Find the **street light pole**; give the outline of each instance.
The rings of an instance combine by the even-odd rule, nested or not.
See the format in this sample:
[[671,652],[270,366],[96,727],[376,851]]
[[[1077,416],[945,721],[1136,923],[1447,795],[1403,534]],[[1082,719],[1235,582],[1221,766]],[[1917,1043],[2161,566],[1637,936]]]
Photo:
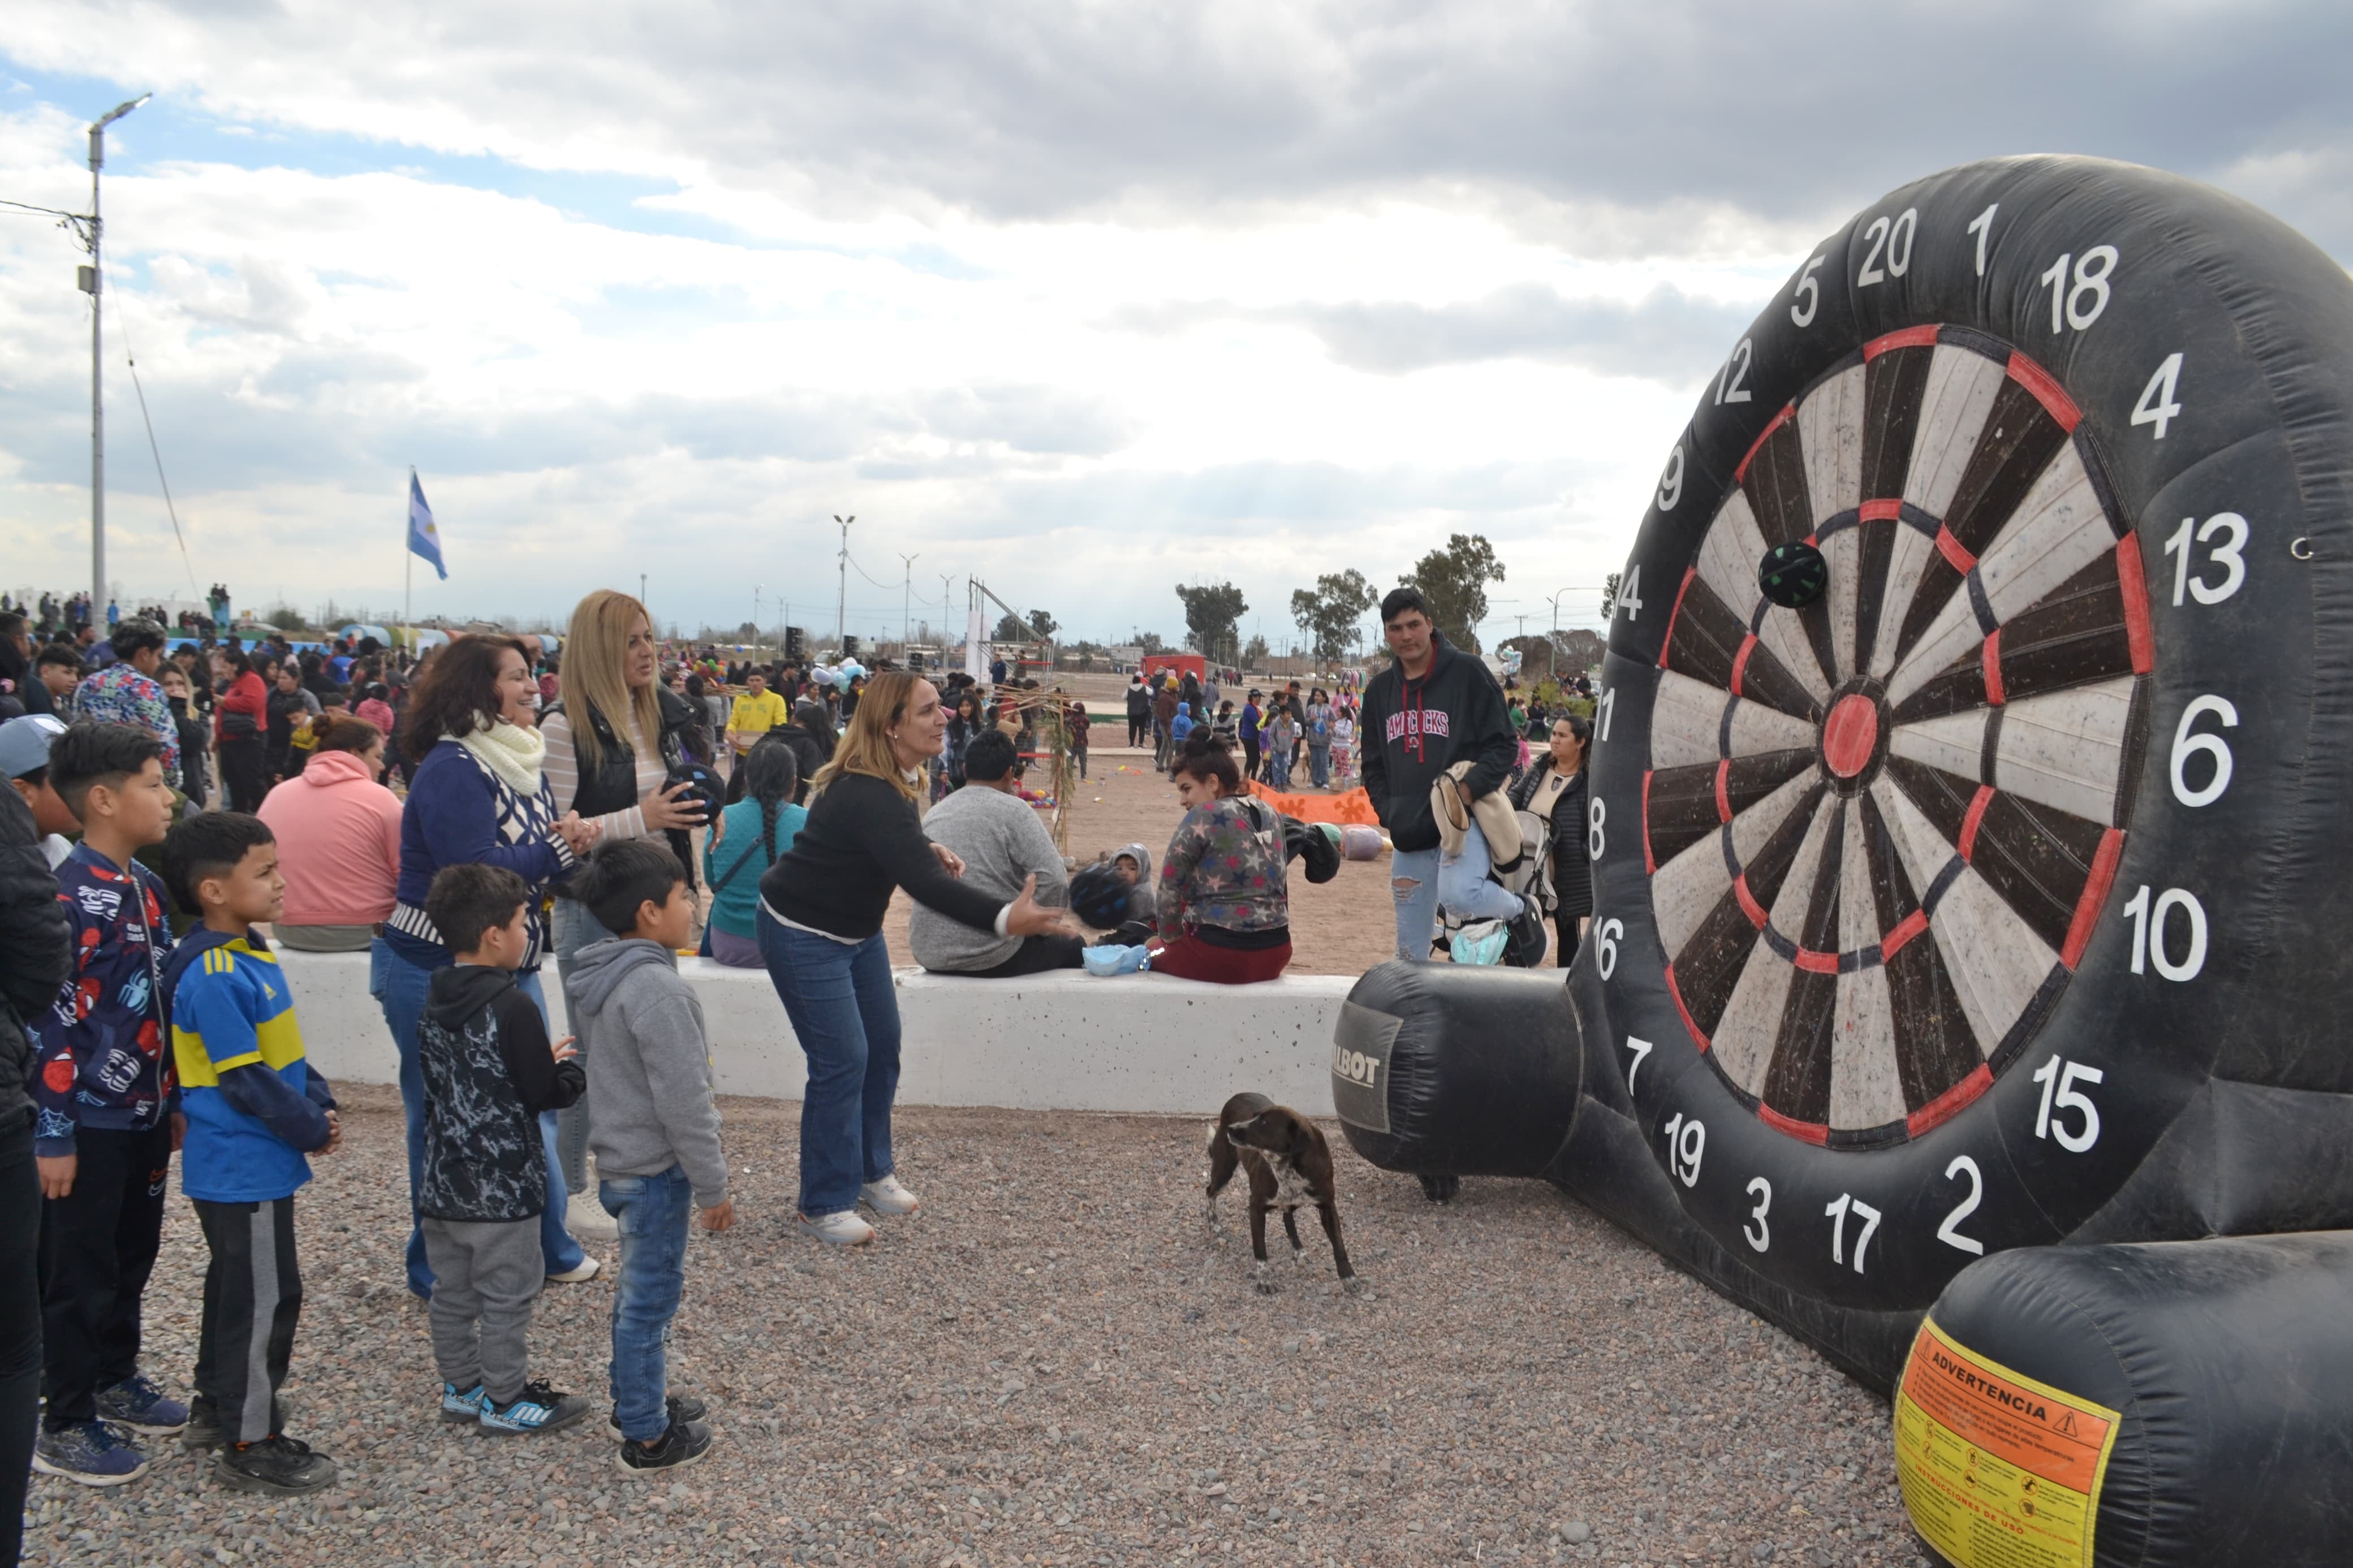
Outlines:
[[90,264],[84,287],[91,298],[91,328],[92,406],[91,460],[92,623],[102,625],[107,601],[104,518],[101,290],[100,177],[103,163],[104,129],[146,102],[153,94],[144,94],[117,106],[89,127],[89,164],[92,178],[92,197],[89,226]]
[[844,645],[846,629],[846,598],[847,536],[849,528],[855,520],[854,514],[847,518],[834,513],[834,520],[841,528],[841,539],[839,561],[839,580],[838,598],[836,649],[838,658]]
[[902,602],[902,659],[905,658],[907,644],[910,640],[912,594],[912,563],[921,552],[902,554],[905,574]]

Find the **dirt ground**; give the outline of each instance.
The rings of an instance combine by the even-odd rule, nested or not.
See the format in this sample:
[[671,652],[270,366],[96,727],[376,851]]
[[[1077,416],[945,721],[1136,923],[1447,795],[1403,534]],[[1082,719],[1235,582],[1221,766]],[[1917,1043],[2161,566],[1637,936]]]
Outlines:
[[[1388,887],[1388,855],[1373,862],[1345,862],[1334,880],[1315,887],[1296,872],[1290,879],[1293,957],[1291,973],[1357,975],[1392,954],[1396,934]],[[1182,815],[1173,784],[1154,770],[1149,752],[1129,752],[1123,748],[1097,748],[1090,757],[1090,779],[1075,792],[1070,805],[1068,849],[1082,863],[1131,842],[1145,843],[1157,864]],[[906,938],[910,901],[903,893],[895,896],[884,927],[894,964],[914,963]],[[1106,734],[1111,721],[1107,713],[1096,722],[1095,735]],[[1065,678],[1104,682],[1111,677]],[[1124,740],[1124,718],[1118,720],[1120,740]],[[1091,714],[1098,706],[1090,694]]]
[[[593,1400],[591,1419],[568,1432],[506,1439],[441,1423],[424,1309],[403,1289],[402,1117],[394,1089],[341,1085],[348,1138],[297,1200],[302,1300],[286,1426],[338,1463],[340,1484],[309,1499],[253,1498],[221,1489],[200,1457],[156,1440],[150,1474],[103,1490],[33,1477],[25,1560],[49,1568],[1925,1568],[1897,1492],[1885,1403],[1543,1183],[1470,1180],[1454,1204],[1430,1205],[1411,1180],[1367,1166],[1332,1126],[1345,1238],[1367,1293],[1340,1294],[1330,1247],[1312,1222],[1296,1267],[1274,1227],[1275,1295],[1252,1290],[1246,1219],[1230,1195],[1217,1233],[1204,1225],[1198,1119],[901,1108],[894,1147],[924,1211],[847,1257],[789,1233],[798,1154],[795,1103],[723,1100],[736,1227],[692,1237],[668,1353],[671,1387],[707,1401],[718,1440],[703,1465],[648,1481],[622,1476],[606,1426],[615,1247],[593,1246],[607,1273],[544,1290],[531,1331],[533,1372]],[[146,1303],[143,1365],[174,1396],[187,1394],[206,1253],[193,1214],[174,1193]]]

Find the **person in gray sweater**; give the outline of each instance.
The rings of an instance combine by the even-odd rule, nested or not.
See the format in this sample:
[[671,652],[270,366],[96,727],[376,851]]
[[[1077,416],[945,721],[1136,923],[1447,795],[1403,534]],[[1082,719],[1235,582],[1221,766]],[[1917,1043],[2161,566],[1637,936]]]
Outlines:
[[[932,808],[923,825],[931,840],[956,853],[965,864],[962,881],[997,900],[1018,896],[1027,878],[1036,874],[1035,900],[1043,907],[1062,908],[1068,905],[1068,883],[1062,858],[1033,808],[1015,793],[1018,746],[999,730],[988,730],[972,739],[963,758],[966,783]],[[1002,978],[1082,966],[1084,943],[1080,938],[1054,934],[998,937],[994,931],[969,926],[917,903],[910,915],[909,940],[916,962],[929,972]]]
[[681,1299],[691,1207],[706,1231],[724,1231],[733,1223],[701,1004],[677,971],[676,952],[689,942],[692,908],[683,867],[659,840],[617,840],[600,847],[562,889],[563,896],[585,904],[612,937],[579,950],[568,989],[575,1027],[592,1032],[598,1047],[588,1085],[590,1142],[598,1165],[600,1200],[619,1226],[620,1274],[612,1322],[614,1427],[624,1438],[619,1461],[625,1475],[646,1476],[700,1460],[712,1441],[701,1401],[668,1395],[664,1343]]

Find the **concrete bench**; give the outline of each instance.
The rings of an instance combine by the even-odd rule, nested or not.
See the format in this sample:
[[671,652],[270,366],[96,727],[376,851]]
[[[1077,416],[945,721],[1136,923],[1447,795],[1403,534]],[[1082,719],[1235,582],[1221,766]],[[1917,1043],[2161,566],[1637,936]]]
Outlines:
[[[901,1103],[1210,1115],[1234,1092],[1251,1089],[1311,1115],[1333,1114],[1328,1063],[1335,1020],[1355,980],[1346,976],[1300,976],[1233,987],[1153,975],[1097,978],[1071,971],[1012,980],[977,980],[934,975],[910,967],[894,973],[902,1025]],[[802,1096],[807,1067],[779,1000],[764,971],[733,969],[703,959],[681,959],[681,968],[702,1001],[720,1093],[792,1100]],[[292,987],[307,1053],[332,1080],[396,1082],[397,1056],[368,984],[368,955],[311,953],[276,949]],[[543,973],[556,1034],[567,1032],[553,963]]]

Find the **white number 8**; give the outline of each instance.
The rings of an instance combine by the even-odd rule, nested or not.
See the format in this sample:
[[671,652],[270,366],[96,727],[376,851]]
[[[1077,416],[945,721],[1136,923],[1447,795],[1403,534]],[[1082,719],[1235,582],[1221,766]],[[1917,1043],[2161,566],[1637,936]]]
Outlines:
[[1606,801],[1598,795],[1590,801],[1589,811],[1588,851],[1590,859],[1597,862],[1603,857],[1605,842]]

